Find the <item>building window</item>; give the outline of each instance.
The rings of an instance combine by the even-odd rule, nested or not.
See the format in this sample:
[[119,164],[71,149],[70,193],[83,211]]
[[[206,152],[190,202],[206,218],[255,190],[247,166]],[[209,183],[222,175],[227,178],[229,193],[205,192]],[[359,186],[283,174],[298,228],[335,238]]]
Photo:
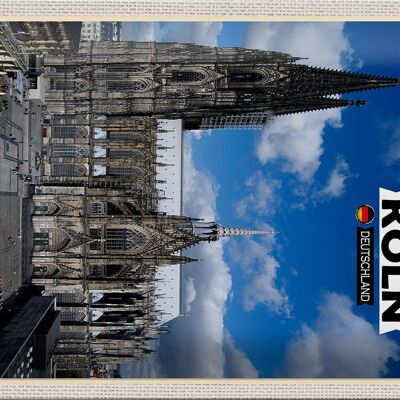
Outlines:
[[146,236],[142,233],[138,231],[124,228],[123,229],[117,228],[119,229],[107,228],[106,231],[106,246],[107,250],[128,250],[141,248],[147,241]]
[[202,73],[195,71],[173,71],[172,73],[171,82],[182,83],[200,82],[204,79],[204,75]]
[[141,135],[136,132],[110,132],[109,134],[109,138],[110,140],[119,141],[135,141],[133,140],[143,139],[142,135]]
[[81,157],[85,157],[85,149],[80,146],[74,145],[53,145],[52,150],[52,156],[56,157],[75,158]]
[[115,91],[134,90],[143,90],[146,86],[147,85],[143,82],[139,81],[132,81],[124,80],[120,79],[122,80],[108,81],[106,83],[106,89],[110,91]]
[[142,152],[135,150],[114,150],[110,149],[109,152],[109,157],[114,158],[129,158],[142,159],[144,158],[144,154]]
[[52,130],[52,137],[55,138],[74,138],[78,136],[78,131],[77,127],[73,126],[54,126]]
[[142,176],[143,174],[142,170],[138,168],[133,167],[129,168],[119,167],[107,167],[107,175],[116,176]]
[[52,169],[52,175],[60,177],[61,176],[80,176],[84,175],[85,171],[84,167],[80,165],[63,163],[64,164],[53,164]]
[[255,72],[233,72],[229,74],[229,79],[231,82],[246,83],[252,83],[259,82],[263,80],[263,76],[259,73]]

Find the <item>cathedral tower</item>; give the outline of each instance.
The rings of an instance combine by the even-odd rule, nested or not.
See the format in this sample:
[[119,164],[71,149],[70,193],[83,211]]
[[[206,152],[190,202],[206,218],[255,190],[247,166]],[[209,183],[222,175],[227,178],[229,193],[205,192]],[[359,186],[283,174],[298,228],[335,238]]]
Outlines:
[[237,48],[216,48],[190,44],[142,42],[84,42],[76,56],[46,57],[49,98],[53,104],[48,111],[70,113],[78,110],[83,114],[152,116],[158,118],[182,118],[187,129],[208,128],[263,127],[272,116],[331,108],[365,104],[358,100],[346,100],[336,97],[344,93],[398,85],[399,79],[313,67],[297,64],[298,58],[285,53]]

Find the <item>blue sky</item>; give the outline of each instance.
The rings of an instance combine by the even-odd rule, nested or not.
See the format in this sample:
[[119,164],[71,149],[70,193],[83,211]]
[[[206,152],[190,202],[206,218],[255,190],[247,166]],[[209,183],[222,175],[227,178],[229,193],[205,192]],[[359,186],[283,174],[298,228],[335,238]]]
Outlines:
[[[369,105],[278,118],[262,131],[218,131],[186,135],[185,179],[187,192],[185,212],[195,217],[213,217],[224,225],[255,228],[272,227],[280,232],[276,237],[230,239],[207,249],[202,246],[193,253],[203,261],[186,267],[185,276],[190,299],[191,316],[171,323],[171,334],[161,340],[160,354],[135,374],[146,376],[201,376],[319,377],[398,376],[399,334],[377,335],[378,307],[355,306],[355,209],[366,202],[377,208],[379,186],[399,191],[400,129],[400,87],[349,94],[342,97],[367,100]],[[238,46],[287,51],[296,56],[310,57],[305,63],[400,77],[400,23],[175,23],[146,23],[126,26],[135,40],[178,40],[183,37],[188,41],[219,46]],[[209,204],[198,200],[203,193]]]

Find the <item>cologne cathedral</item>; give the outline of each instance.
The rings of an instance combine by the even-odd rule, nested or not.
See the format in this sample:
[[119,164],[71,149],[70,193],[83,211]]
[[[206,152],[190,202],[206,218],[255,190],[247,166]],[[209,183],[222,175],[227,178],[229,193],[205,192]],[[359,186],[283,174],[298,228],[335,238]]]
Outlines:
[[46,102],[43,131],[42,174],[40,183],[35,186],[32,201],[33,250],[32,259],[33,274],[32,283],[44,287],[44,293],[56,296],[61,315],[61,336],[54,355],[58,369],[72,370],[139,360],[152,351],[149,345],[156,335],[166,331],[160,323],[155,298],[156,270],[165,266],[193,261],[182,255],[182,251],[203,241],[214,241],[225,236],[268,233],[223,227],[213,222],[205,222],[188,216],[168,215],[157,209],[162,196],[157,187],[158,182],[156,152],[163,147],[162,135],[168,135],[158,124],[159,119],[181,119],[185,129],[246,128],[262,128],[271,118],[286,114],[365,104],[359,100],[346,100],[337,96],[344,93],[396,85],[400,82],[396,79],[305,66],[296,63],[299,59],[284,53],[236,48],[214,48],[190,44],[141,42],[82,42],[77,55],[45,56]]

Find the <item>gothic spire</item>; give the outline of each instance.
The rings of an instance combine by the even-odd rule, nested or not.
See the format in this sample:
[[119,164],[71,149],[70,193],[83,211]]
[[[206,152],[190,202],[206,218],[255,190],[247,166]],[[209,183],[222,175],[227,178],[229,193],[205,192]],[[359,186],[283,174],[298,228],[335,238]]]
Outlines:
[[255,230],[245,229],[230,227],[226,227],[218,225],[217,228],[218,233],[218,237],[242,236],[251,235],[275,234],[278,232],[271,230]]
[[192,231],[192,234],[202,241],[216,241],[223,237],[237,236],[260,235],[270,234],[273,235],[277,234],[277,232],[272,230],[255,230],[245,229],[230,227],[225,227],[218,224],[214,222],[210,222],[192,221],[191,227]]
[[368,90],[386,87],[400,85],[400,79],[383,76],[379,76],[363,73],[357,73],[331,69],[292,64],[287,66],[285,73],[287,76],[282,87],[283,92],[287,95],[304,98],[311,96],[324,96],[335,95],[350,92]]

